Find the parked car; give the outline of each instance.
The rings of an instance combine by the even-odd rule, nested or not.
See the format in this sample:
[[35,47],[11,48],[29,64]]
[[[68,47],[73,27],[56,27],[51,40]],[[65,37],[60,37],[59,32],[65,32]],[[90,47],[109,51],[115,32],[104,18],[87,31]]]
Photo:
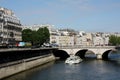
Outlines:
[[54,43],[50,45],[53,47],[59,47],[59,45]]

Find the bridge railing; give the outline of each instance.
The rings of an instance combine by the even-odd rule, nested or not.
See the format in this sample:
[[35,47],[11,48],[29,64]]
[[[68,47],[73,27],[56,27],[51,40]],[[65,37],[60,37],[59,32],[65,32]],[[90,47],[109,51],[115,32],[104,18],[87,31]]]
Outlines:
[[60,49],[71,48],[85,48],[83,49],[92,48],[103,48],[112,49],[116,47],[114,46],[61,46],[57,47]]

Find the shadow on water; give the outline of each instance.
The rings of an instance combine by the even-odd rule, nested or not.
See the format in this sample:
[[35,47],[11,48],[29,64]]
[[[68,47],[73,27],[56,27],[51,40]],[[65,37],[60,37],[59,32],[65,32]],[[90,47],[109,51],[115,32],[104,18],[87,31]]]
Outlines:
[[36,74],[40,72],[38,71],[42,71],[40,70],[52,67],[52,65],[56,62],[53,61],[48,63],[47,63],[40,66],[36,67],[32,69],[30,69],[25,71],[11,76],[3,79],[1,80],[31,80],[30,76],[31,77],[32,74],[32,77],[36,75],[38,75]]
[[108,59],[102,61],[105,61],[111,63],[113,66],[120,67],[120,51],[116,51],[118,52],[113,52],[108,55]]

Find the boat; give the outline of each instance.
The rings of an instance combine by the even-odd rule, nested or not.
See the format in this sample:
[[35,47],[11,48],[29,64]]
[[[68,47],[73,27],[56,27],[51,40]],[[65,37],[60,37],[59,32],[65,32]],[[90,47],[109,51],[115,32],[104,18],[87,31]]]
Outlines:
[[70,64],[76,64],[81,62],[83,60],[78,56],[73,56],[73,55],[69,57],[65,60],[65,63]]

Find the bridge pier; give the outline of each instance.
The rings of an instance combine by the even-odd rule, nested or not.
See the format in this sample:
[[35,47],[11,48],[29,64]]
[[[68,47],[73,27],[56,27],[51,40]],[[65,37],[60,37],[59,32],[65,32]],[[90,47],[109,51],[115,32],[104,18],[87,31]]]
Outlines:
[[96,54],[97,58],[98,59],[102,59],[102,55],[100,54]]

